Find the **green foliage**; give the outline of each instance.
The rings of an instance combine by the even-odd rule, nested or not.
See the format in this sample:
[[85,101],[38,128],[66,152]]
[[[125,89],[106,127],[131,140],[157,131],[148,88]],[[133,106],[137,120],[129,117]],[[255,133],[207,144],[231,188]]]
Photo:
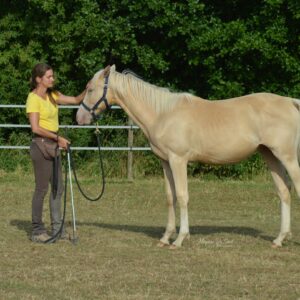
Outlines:
[[191,176],[196,177],[214,178],[223,179],[227,178],[240,179],[247,179],[252,178],[262,172],[266,167],[260,156],[257,153],[250,158],[238,164],[228,165],[210,165],[197,163],[193,163],[189,165],[188,172]]
[[[201,0],[172,1],[168,0],[131,1],[127,0],[65,0],[28,0],[24,1],[12,0],[2,0],[0,15],[0,103],[24,104],[28,93],[30,72],[34,64],[40,61],[47,61],[54,68],[57,78],[57,88],[65,94],[73,95],[81,92],[89,78],[98,70],[109,64],[115,63],[120,71],[124,68],[130,68],[140,75],[147,81],[179,91],[187,91],[192,92],[204,98],[215,99],[232,97],[254,92],[267,91],[299,98],[300,90],[300,62],[299,57],[300,5],[298,0],[256,0],[246,2],[242,0]],[[206,170],[220,176],[233,174],[238,178],[248,167],[247,163],[239,166],[221,168],[217,167],[191,167],[192,175]],[[8,110],[0,116],[0,123],[27,123],[24,111]],[[136,154],[144,164],[145,174],[156,174],[157,163],[152,161],[152,153]],[[126,133],[110,131],[103,133],[104,144],[112,145],[116,139],[126,146]],[[92,145],[94,140],[92,134],[69,132],[73,141],[81,145]],[[123,123],[126,119],[122,113],[104,115],[103,123]],[[74,112],[62,111],[61,116],[61,123],[69,124],[75,122]],[[14,130],[2,130],[0,132],[0,139],[5,142],[9,141]],[[89,159],[91,154],[78,155],[83,159]],[[258,168],[261,164],[255,159]]]

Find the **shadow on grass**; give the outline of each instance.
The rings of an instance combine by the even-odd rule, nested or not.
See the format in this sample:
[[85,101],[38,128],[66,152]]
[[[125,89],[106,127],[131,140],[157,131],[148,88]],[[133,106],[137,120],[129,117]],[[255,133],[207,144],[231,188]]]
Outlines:
[[[191,235],[209,235],[222,233],[226,233],[239,235],[250,236],[256,238],[260,238],[269,242],[273,241],[274,237],[268,236],[261,233],[261,231],[248,227],[219,226],[190,226],[190,231]],[[152,238],[159,239],[161,238],[165,228],[160,226],[146,226],[119,224],[98,223],[92,222],[77,222],[76,224],[78,227],[83,226],[90,226],[102,228],[112,230],[142,233]],[[26,232],[29,237],[31,234],[31,222],[27,220],[11,220],[9,224],[18,228],[18,229]],[[298,242],[292,241],[293,244],[300,245]],[[178,227],[177,230],[178,233]]]
[[26,232],[28,236],[31,236],[32,228],[31,222],[27,220],[11,220],[10,223],[10,225],[17,227],[18,229]]
[[[260,237],[265,240],[272,241],[274,237],[265,236],[261,235],[261,232],[253,228],[245,227],[216,226],[190,226],[190,233],[193,235],[208,235],[222,233],[230,233],[234,234],[241,235],[256,237]],[[149,226],[127,225],[115,224],[99,223],[85,222],[81,222],[80,225],[85,226],[93,226],[113,230],[143,233],[153,238],[157,238],[157,239],[161,238],[163,233],[164,233],[165,229],[164,227],[154,226]],[[177,228],[177,232],[180,230]]]

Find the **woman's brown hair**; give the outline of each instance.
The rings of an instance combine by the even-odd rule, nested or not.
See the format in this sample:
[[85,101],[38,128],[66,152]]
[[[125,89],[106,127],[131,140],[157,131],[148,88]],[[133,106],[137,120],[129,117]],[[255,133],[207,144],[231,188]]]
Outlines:
[[[48,70],[52,70],[52,67],[45,63],[37,63],[32,70],[30,82],[30,89],[31,91],[35,89],[37,86],[36,77],[43,77]],[[47,90],[47,94],[49,98],[49,99],[54,106],[58,105],[53,97],[52,93],[56,93],[55,92],[52,88],[48,88]]]

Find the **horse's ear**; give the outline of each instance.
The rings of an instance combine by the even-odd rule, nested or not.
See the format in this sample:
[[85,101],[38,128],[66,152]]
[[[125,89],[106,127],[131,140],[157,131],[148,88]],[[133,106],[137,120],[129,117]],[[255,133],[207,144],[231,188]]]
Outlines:
[[103,72],[104,76],[105,77],[109,75],[111,67],[109,64],[104,70]]
[[111,71],[116,71],[116,67],[114,63],[111,67]]

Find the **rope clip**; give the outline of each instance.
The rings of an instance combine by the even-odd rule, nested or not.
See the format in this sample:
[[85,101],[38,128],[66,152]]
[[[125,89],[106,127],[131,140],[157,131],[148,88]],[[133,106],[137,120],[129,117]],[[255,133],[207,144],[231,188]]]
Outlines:
[[99,135],[100,132],[99,127],[98,121],[94,124],[96,125],[95,130],[95,134],[98,135]]

